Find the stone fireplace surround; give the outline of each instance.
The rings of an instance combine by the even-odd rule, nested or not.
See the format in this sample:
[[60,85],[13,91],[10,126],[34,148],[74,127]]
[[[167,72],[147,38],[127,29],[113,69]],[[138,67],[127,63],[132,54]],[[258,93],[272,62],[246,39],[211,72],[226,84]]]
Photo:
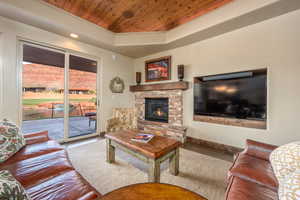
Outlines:
[[[135,107],[137,115],[137,123],[138,129],[142,130],[146,132],[152,132],[156,134],[174,138],[184,143],[186,139],[186,129],[183,125],[183,90],[179,89],[173,90],[164,90],[142,91],[135,91]],[[149,121],[145,120],[145,98],[169,98],[169,119],[168,123]]]

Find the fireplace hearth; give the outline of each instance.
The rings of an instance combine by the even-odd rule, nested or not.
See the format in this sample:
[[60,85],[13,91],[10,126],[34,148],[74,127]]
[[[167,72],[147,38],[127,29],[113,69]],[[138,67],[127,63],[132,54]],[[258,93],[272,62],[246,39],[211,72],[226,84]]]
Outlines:
[[167,123],[168,123],[169,111],[169,99],[167,98],[145,98],[145,120],[152,121]]

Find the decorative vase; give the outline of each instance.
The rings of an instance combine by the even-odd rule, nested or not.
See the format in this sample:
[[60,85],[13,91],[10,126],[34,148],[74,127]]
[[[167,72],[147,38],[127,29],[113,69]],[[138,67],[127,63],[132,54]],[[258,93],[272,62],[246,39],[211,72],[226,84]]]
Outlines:
[[137,85],[140,85],[141,81],[141,72],[136,72],[136,81]]
[[178,77],[179,81],[183,81],[184,77],[184,65],[178,65],[178,71],[177,69]]

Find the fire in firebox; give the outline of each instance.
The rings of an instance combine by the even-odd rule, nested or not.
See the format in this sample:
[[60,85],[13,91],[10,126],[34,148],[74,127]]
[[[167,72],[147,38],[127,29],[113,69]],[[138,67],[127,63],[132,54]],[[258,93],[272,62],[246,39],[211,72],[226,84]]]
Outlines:
[[162,109],[160,107],[158,108],[157,109],[154,113],[154,115],[161,117],[166,115],[166,113],[162,111]]

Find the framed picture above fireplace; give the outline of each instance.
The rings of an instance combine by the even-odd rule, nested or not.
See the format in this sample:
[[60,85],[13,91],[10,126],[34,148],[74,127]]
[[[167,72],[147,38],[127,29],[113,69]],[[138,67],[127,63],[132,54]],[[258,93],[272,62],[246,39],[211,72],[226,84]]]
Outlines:
[[171,79],[171,56],[165,56],[167,57],[163,57],[146,61],[145,64],[145,81],[148,82],[156,81],[169,80]]

